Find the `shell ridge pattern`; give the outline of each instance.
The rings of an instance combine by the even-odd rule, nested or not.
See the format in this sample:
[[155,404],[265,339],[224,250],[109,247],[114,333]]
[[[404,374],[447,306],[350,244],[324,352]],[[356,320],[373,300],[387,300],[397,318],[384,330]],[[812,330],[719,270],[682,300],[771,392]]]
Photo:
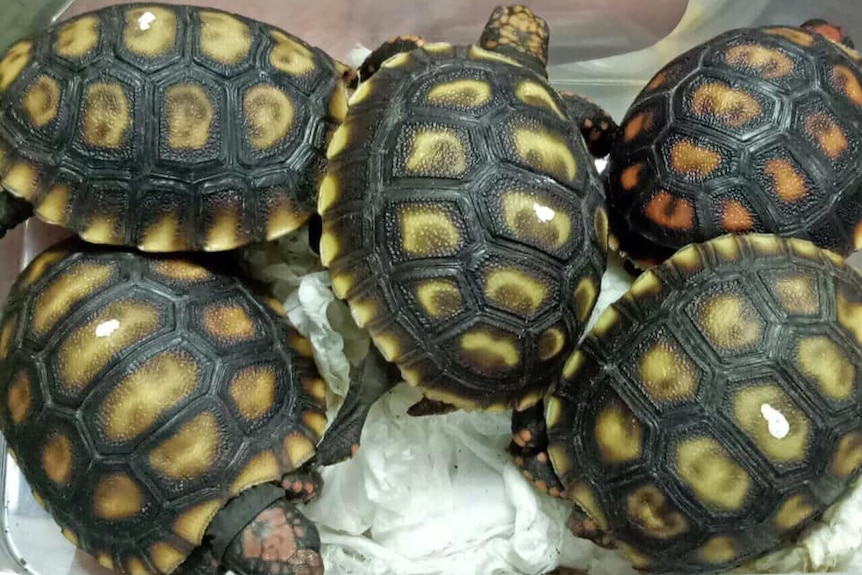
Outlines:
[[[628,404],[645,436],[652,434],[657,447],[642,450],[650,455],[639,472],[614,471],[595,462],[582,471],[590,487],[598,492],[602,510],[617,525],[627,526],[614,534],[640,551],[668,562],[667,568],[681,568],[704,542],[706,533],[734,538],[734,555],[721,563],[729,567],[762,553],[766,546],[796,532],[835,500],[839,478],[823,474],[838,450],[839,440],[859,427],[854,409],[825,408],[813,382],[806,384],[788,366],[797,356],[785,345],[795,337],[828,336],[838,324],[825,303],[834,303],[836,289],[819,287],[818,315],[831,326],[821,327],[806,316],[783,317],[774,310],[786,305],[800,306],[806,294],[795,276],[814,277],[825,287],[847,277],[845,291],[858,301],[862,299],[862,276],[816,253],[801,260],[789,242],[781,242],[772,256],[770,244],[755,245],[756,239],[730,237],[722,244],[697,245],[692,255],[680,255],[650,272],[661,279],[661,290],[623,298],[616,324],[607,335],[613,346],[591,332],[580,347],[585,359],[572,378],[564,378],[554,394],[565,403],[563,420],[549,423],[552,447],[566,451],[567,468],[577,462],[594,460],[586,456],[595,435],[589,430],[592,414],[608,403],[603,394],[616,395]],[[652,406],[639,405],[648,395],[643,376],[612,368],[621,362],[636,369],[636,362],[623,356],[640,347],[641,334],[625,325],[624,315],[634,302],[643,311],[633,319],[648,331],[673,330],[681,324],[686,309],[705,292],[710,299],[721,293],[743,293],[766,326],[780,324],[780,329],[767,334],[764,360],[750,364],[737,363],[725,372],[716,358],[705,361],[721,392],[693,406],[703,414],[692,421],[689,410],[677,410],[658,416]],[[671,518],[670,507],[696,523],[667,540],[636,527],[626,515],[626,490],[642,481],[654,483],[667,496],[664,502],[647,498],[642,502]],[[786,533],[771,523],[779,504],[798,494],[815,507]],[[702,368],[711,339],[726,328],[721,323],[700,327],[706,337],[696,340],[687,332],[678,339],[684,353]],[[715,462],[684,463],[703,437],[717,441],[741,472]],[[700,492],[712,482],[741,473],[747,483],[729,482],[726,489]],[[858,358],[862,343],[834,340],[840,349]],[[740,282],[741,292],[704,291],[729,281]],[[769,426],[744,414],[758,406]],[[762,405],[739,403],[744,393],[758,398]],[[755,529],[763,532],[750,544],[743,541]],[[586,424],[588,441],[578,431]],[[646,298],[659,298],[653,305]],[[858,397],[858,376],[854,381]]]
[[[51,215],[62,205],[67,223],[77,234],[88,231],[107,243],[186,242],[192,250],[208,244],[211,206],[200,198],[205,183],[226,187],[229,194],[232,187],[251,190],[248,206],[237,208],[242,229],[235,240],[244,241],[275,224],[269,219],[286,217],[263,198],[274,193],[290,218],[302,219],[309,199],[305,196],[293,205],[293,195],[307,195],[322,157],[324,130],[316,125],[338,123],[329,110],[330,93],[339,83],[332,60],[323,52],[288,34],[288,41],[297,42],[308,71],[301,77],[278,71],[266,58],[264,51],[276,43],[268,37],[261,39],[270,29],[244,17],[214,9],[155,4],[134,4],[106,8],[57,24],[47,33],[35,38],[29,62],[0,99],[5,110],[39,73],[58,78],[62,89],[57,117],[40,132],[27,121],[5,122],[0,138],[20,146],[26,138],[24,151],[11,153],[8,160],[29,159],[37,164],[39,175],[38,190],[26,193],[39,208],[54,184],[67,185],[65,194],[52,194]],[[267,150],[240,151],[232,136],[247,131],[240,118],[235,128],[227,106],[235,107],[233,93],[251,87],[242,78],[256,57],[259,81],[268,82],[297,108],[295,116],[286,121],[276,157]],[[202,25],[198,15],[206,11],[226,19],[215,34],[245,33],[248,50],[238,53],[239,63],[224,65],[208,57],[196,57]],[[167,135],[158,125],[167,91],[174,87],[176,142],[192,146],[192,154],[178,148],[165,155]],[[151,192],[163,195],[170,190],[176,197],[154,214],[146,205]],[[74,201],[91,186],[115,187],[80,205]],[[272,193],[260,178],[279,179],[289,183]],[[209,135],[206,127],[186,114],[210,114]],[[155,15],[144,13],[137,24],[130,12],[151,7]],[[238,160],[243,153],[257,159],[253,165],[239,165]],[[110,116],[87,118],[88,109],[103,112],[104,104]],[[176,33],[158,22],[169,16],[176,25]],[[91,220],[93,209],[105,212],[105,220]],[[258,99],[254,105],[278,106],[282,104]],[[152,29],[157,36],[138,35],[138,24],[143,31]],[[86,137],[98,139],[101,147],[87,144]],[[274,108],[255,112],[261,114],[285,112]],[[274,170],[286,158],[288,170]],[[68,38],[69,30],[78,32],[75,42]],[[115,225],[110,239],[105,225]],[[80,28],[63,28],[78,23]]]
[[[487,307],[484,281],[481,277],[496,255],[505,254],[499,265],[527,264],[526,270],[562,266],[568,276],[576,256],[564,260],[559,254],[541,251],[518,240],[500,235],[485,203],[497,196],[490,195],[513,185],[539,189],[563,205],[584,202],[590,192],[557,181],[507,157],[514,152],[500,147],[494,126],[513,120],[535,122],[543,128],[558,128],[564,122],[540,106],[529,107],[515,98],[514,83],[527,80],[541,87],[540,78],[516,72],[511,79],[493,73],[498,68],[487,62],[453,60],[452,53],[429,55],[418,49],[397,66],[384,68],[367,83],[369,94],[353,105],[347,125],[367,126],[379,115],[371,143],[353,141],[339,149],[335,174],[367,169],[368,186],[364,189],[365,204],[353,195],[332,205],[332,221],[350,218],[359,225],[361,209],[365,223],[375,228],[363,250],[369,251],[372,245],[389,245],[391,226],[397,226],[398,216],[386,225],[382,214],[414,209],[416,223],[451,226],[446,233],[457,239],[445,256],[432,252],[410,256],[363,257],[370,267],[374,287],[361,289],[357,283],[350,288],[353,300],[373,298],[383,310],[369,321],[373,332],[392,333],[396,324],[402,365],[410,366],[432,360],[427,377],[459,381],[456,386],[475,390],[470,395],[489,392],[487,380],[500,389],[523,387],[526,362],[519,358],[505,378],[475,374],[447,351],[465,330],[505,327],[501,333],[480,331],[468,345],[487,345],[497,337],[513,337],[513,353],[530,355],[520,340],[539,337],[526,331],[553,327],[562,321],[559,289],[565,284],[541,286],[545,293],[541,311],[531,316],[529,325],[518,314],[497,306]],[[394,156],[387,157],[379,150],[399,144],[415,125],[456,129],[460,145],[448,135],[436,134],[438,145],[465,147],[454,157],[466,159],[455,174],[405,173],[402,166],[391,172]],[[406,299],[403,289],[417,281],[432,290],[430,282],[444,279],[452,269],[462,270],[457,286],[461,312],[429,328],[421,318],[415,294]],[[449,98],[471,98],[471,104],[443,105],[416,102],[433,91]],[[568,225],[592,237],[592,213],[586,216],[574,210]],[[341,248],[332,261],[334,272],[347,271],[351,251]],[[584,154],[577,154],[579,171],[588,165]],[[393,306],[410,311],[405,314],[391,314]],[[571,321],[563,328],[567,340],[573,327]],[[466,90],[458,96],[449,89],[453,85]],[[438,388],[446,391],[453,385],[445,380]],[[570,137],[571,129],[560,130],[560,137]]]
[[[700,48],[698,62],[684,54],[668,64],[638,96],[621,125],[642,136],[614,158],[621,166],[613,177],[627,176],[621,192],[612,181],[611,204],[621,203],[622,218],[652,243],[672,248],[716,236],[716,229],[702,217],[708,213],[721,233],[733,232],[736,225],[751,231],[773,230],[816,241],[821,246],[845,252],[853,243],[852,214],[842,217],[840,203],[849,202],[853,183],[862,172],[862,168],[849,159],[862,145],[862,113],[852,106],[854,97],[857,101],[860,76],[839,48],[806,32],[792,38],[793,30],[771,34],[773,27],[724,33]],[[704,141],[716,146],[733,138],[740,153],[735,167],[717,169],[708,165],[707,154],[691,155],[688,150],[678,150],[687,170],[694,165],[710,172],[702,185],[693,187],[683,172],[663,172],[650,165],[638,175],[628,172],[647,151],[655,162],[671,155],[650,142],[665,142],[674,134],[687,134],[686,141]],[[644,220],[641,211],[657,191],[644,183],[651,181],[675,197],[687,191],[699,197],[696,211],[699,215],[683,234],[667,229],[664,223]],[[685,118],[679,115],[694,87],[706,88],[699,103],[705,115],[698,120],[697,107]],[[648,127],[636,115],[656,108],[654,97],[669,93],[671,98],[658,106],[660,119]],[[730,175],[747,179],[749,188],[714,197]],[[707,85],[716,80],[729,85],[713,89]],[[809,83],[802,82],[803,71],[814,80]],[[722,163],[732,156],[721,152]],[[720,91],[723,99],[707,90]],[[787,157],[798,165],[788,166]],[[737,167],[751,165],[746,171]]]
[[[14,446],[30,446],[26,451],[47,449],[51,433],[66,434],[66,444],[55,442],[53,450],[62,449],[59,460],[66,454],[74,471],[65,487],[57,484],[62,462],[42,471],[39,457],[18,459],[21,466],[60,524],[76,535],[82,548],[98,556],[113,546],[115,566],[125,570],[125,561],[134,556],[152,565],[150,544],[162,541],[186,555],[195,545],[170,531],[175,521],[192,506],[217,499],[223,503],[231,496],[230,483],[252,455],[242,455],[248,450],[269,450],[276,454],[285,449],[281,438],[293,432],[315,445],[319,432],[303,419],[307,413],[323,414],[323,404],[301,388],[301,378],[316,377],[316,369],[307,361],[289,353],[286,345],[276,349],[279,360],[265,364],[289,366],[284,375],[273,373],[276,381],[287,382],[278,408],[287,418],[271,417],[265,435],[243,430],[235,420],[223,391],[232,380],[195,334],[200,329],[190,322],[172,324],[162,321],[156,329],[160,334],[146,343],[122,344],[126,353],[115,353],[100,370],[92,372],[81,409],[73,409],[56,404],[58,376],[48,376],[45,358],[36,354],[34,362],[19,360],[33,355],[33,345],[16,334],[13,346],[17,351],[1,362],[2,381],[21,367],[38,371],[38,397],[28,396],[39,408],[18,425],[3,416],[2,427]],[[107,263],[115,266],[115,278],[108,288],[93,291],[92,298],[74,312],[62,312],[60,322],[67,328],[56,330],[61,338],[86,323],[86,318],[128,298],[185,309],[201,288],[183,284],[186,280],[154,280],[154,267],[145,268],[132,254],[104,253],[95,250],[83,255],[79,253],[58,265],[54,263],[25,291],[15,286],[8,310],[14,313],[31,307],[34,296],[63,278],[71,265]],[[145,365],[160,358],[160,369],[184,369],[182,362],[193,361],[196,368],[191,395],[164,406],[147,426],[136,430],[137,435],[106,442],[102,425],[109,421],[100,414],[107,401],[125,386],[140,400],[142,394],[120,380],[147,373]],[[185,428],[210,412],[219,430],[204,431],[195,441],[202,442],[201,449],[210,440],[225,473],[194,477],[197,454],[183,463],[164,463],[170,473],[193,473],[166,490],[152,463],[153,449],[168,450],[167,437],[189,439]],[[250,289],[232,279],[215,283],[220,288],[210,301],[243,302],[265,334],[282,328]],[[117,498],[96,499],[90,511],[70,513],[63,501],[66,496],[92,502],[93,498],[82,491],[112,480],[125,498],[122,503]],[[237,369],[254,365],[248,352],[234,351],[225,356]],[[122,339],[122,322],[103,321],[95,331],[114,330]],[[109,518],[100,528],[91,516],[102,513]],[[162,302],[165,292],[173,292],[178,298]],[[285,461],[278,459],[279,474],[287,469]],[[133,361],[128,354],[131,347],[140,352]],[[149,287],[154,283],[164,283],[159,293]],[[110,415],[116,417],[117,404],[112,403]],[[224,277],[209,271],[209,279]],[[149,412],[153,406],[139,406]]]

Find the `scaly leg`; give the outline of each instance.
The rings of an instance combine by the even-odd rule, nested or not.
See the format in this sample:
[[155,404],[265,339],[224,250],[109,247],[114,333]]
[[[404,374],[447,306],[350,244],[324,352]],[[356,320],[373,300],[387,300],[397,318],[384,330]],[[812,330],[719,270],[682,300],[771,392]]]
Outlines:
[[352,370],[349,391],[335,419],[326,432],[313,461],[314,468],[336,464],[352,457],[359,448],[362,431],[370,409],[377,400],[401,381],[400,374],[395,366],[384,359],[376,347],[372,344],[366,357],[361,364]]
[[596,158],[603,158],[610,152],[618,134],[619,127],[610,114],[599,106],[587,98],[568,91],[559,91],[566,108],[566,112],[570,119],[577,125],[581,132],[589,152]]
[[532,407],[522,411],[514,411],[512,419],[512,430],[513,438],[509,448],[510,453],[515,457],[515,463],[521,470],[524,476],[536,486],[540,491],[555,497],[564,497],[564,488],[553,468],[547,451],[549,441],[544,416],[544,403],[541,401]]

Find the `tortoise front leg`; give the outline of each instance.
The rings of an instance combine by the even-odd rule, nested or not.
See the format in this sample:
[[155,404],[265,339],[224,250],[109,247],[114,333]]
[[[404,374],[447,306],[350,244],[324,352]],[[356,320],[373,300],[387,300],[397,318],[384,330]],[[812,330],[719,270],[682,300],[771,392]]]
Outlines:
[[549,442],[544,416],[544,402],[541,401],[532,407],[521,411],[514,411],[512,419],[512,430],[513,438],[508,450],[515,458],[515,463],[525,477],[544,493],[556,497],[563,497],[564,488],[552,466],[547,450]]
[[304,467],[304,468],[288,474],[283,477],[281,484],[287,493],[288,499],[295,501],[297,500],[303,503],[309,503],[318,497],[321,493],[324,485],[324,481],[317,469],[309,466]]
[[610,114],[598,105],[585,97],[568,91],[558,91],[563,100],[567,115],[579,128],[590,154],[597,158],[602,158],[609,154],[619,132],[619,127]]
[[567,527],[575,537],[586,539],[605,549],[615,549],[616,547],[612,537],[601,529],[595,521],[575,502],[573,508],[567,523]]
[[348,393],[335,419],[327,431],[317,450],[312,466],[316,469],[322,467],[336,464],[351,458],[359,449],[362,430],[372,405],[382,396],[401,381],[401,376],[396,367],[385,360],[372,343],[366,357],[361,364],[352,370]]

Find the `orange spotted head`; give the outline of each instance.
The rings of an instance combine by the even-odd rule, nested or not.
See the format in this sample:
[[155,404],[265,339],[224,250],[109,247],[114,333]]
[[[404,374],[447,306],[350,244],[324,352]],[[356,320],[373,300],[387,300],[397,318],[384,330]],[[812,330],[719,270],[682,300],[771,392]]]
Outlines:
[[844,28],[840,26],[831,23],[825,20],[816,18],[810,19],[804,22],[801,27],[821,35],[837,43],[842,44],[848,48],[855,49],[854,43]]
[[547,22],[524,5],[501,5],[494,9],[486,24],[479,41],[479,46],[485,49],[500,53],[516,60],[545,77],[548,58],[548,48],[550,31]]

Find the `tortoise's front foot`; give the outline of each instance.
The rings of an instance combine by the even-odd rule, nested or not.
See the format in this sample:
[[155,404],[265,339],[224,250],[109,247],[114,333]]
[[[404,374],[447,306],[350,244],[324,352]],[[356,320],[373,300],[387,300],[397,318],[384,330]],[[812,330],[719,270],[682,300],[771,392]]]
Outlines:
[[308,469],[287,474],[282,479],[281,485],[287,493],[288,500],[298,500],[307,503],[317,498],[322,491],[324,483],[323,479],[319,472],[315,469]]
[[533,406],[521,411],[515,411],[512,416],[511,426],[513,441],[516,447],[525,453],[529,454],[546,449],[548,444],[547,431],[544,415],[544,402],[540,401]]
[[607,549],[615,549],[616,547],[610,535],[601,530],[595,521],[588,516],[581,508],[578,504],[575,504],[568,520],[567,526],[575,537],[586,539],[591,541],[600,547]]
[[[523,476],[542,492],[553,497],[559,498],[564,497],[564,487],[557,476],[549,459],[548,453],[544,451],[528,455],[522,454],[515,454],[515,464],[521,471]],[[514,443],[510,447],[510,451],[516,451],[517,447]]]
[[590,154],[597,158],[603,158],[609,154],[619,132],[619,127],[610,114],[598,105],[586,98],[572,92],[563,91],[559,93],[564,102],[567,114],[580,130]]
[[540,402],[524,411],[514,411],[512,419],[512,441],[509,447],[509,452],[514,456],[516,465],[525,477],[544,493],[556,497],[563,497],[564,488],[558,477],[548,456],[548,439],[546,425],[544,417],[544,402]]

